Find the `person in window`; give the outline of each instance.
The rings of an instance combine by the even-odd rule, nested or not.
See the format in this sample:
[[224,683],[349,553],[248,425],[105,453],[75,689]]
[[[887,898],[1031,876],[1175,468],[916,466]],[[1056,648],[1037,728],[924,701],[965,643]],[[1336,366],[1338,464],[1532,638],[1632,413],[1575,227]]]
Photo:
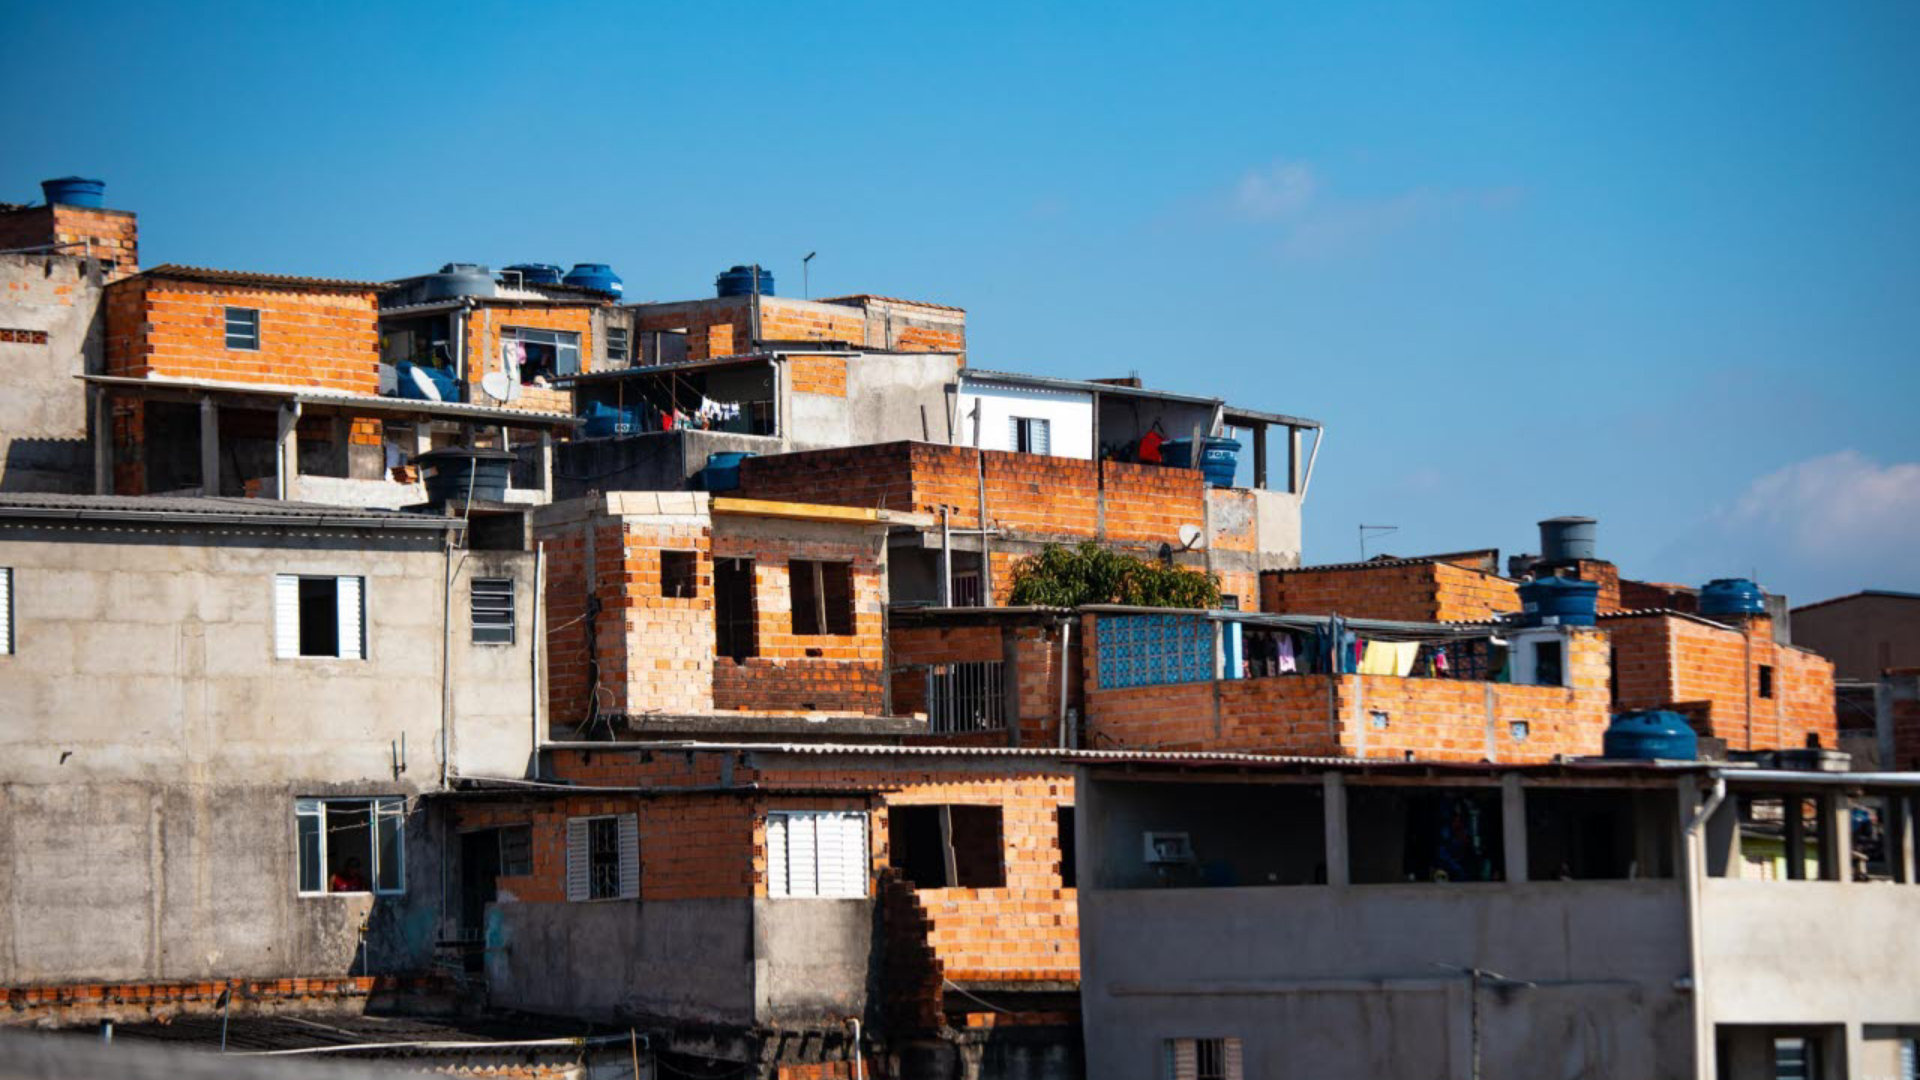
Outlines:
[[367,879],[361,868],[359,857],[349,856],[344,862],[341,868],[332,874],[329,881],[329,892],[341,893],[354,892],[366,892],[369,888]]

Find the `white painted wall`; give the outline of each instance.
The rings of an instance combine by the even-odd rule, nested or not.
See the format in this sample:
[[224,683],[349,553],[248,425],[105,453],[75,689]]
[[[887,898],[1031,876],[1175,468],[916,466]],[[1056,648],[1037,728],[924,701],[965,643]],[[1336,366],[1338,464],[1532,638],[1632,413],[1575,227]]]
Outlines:
[[1085,460],[1093,459],[1093,401],[1090,393],[994,383],[962,378],[959,388],[955,440],[959,445],[975,446],[975,409],[978,404],[979,441],[981,449],[1014,451],[1011,439],[1011,419],[1018,416],[1045,419],[1050,422],[1050,455]]

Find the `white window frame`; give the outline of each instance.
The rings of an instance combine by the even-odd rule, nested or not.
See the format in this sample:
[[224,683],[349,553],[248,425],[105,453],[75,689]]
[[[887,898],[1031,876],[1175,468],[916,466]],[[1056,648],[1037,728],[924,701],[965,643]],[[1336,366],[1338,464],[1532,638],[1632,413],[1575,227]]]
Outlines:
[[[567,899],[571,902],[599,902],[639,899],[641,867],[637,814],[572,816],[567,819],[566,875]],[[618,889],[616,895],[596,897],[591,895],[591,862],[590,835],[592,822],[617,820],[617,852]]]
[[13,597],[13,569],[9,567],[0,567],[0,656],[12,655],[15,650],[15,627]]
[[[582,366],[580,351],[581,334],[576,331],[557,330],[533,327],[504,326],[500,334],[501,365],[503,372],[511,366],[521,366],[521,361],[508,358],[514,344],[536,344],[552,347],[555,352],[553,378],[568,377],[582,373],[587,369]],[[515,372],[515,377],[524,383],[526,378],[523,372]],[[570,355],[572,370],[568,372],[566,360]]]
[[872,870],[870,815],[864,811],[785,810],[768,812],[766,819],[767,893],[771,899],[863,899],[869,896]]
[[[404,894],[406,887],[405,833],[405,798],[397,796],[369,796],[345,798],[299,798],[295,800],[295,882],[297,895],[303,897],[372,895],[383,896]],[[329,831],[327,809],[330,805],[359,802],[367,805],[369,837],[368,891],[334,892],[329,887],[327,843]],[[301,817],[317,817],[319,821],[319,890],[308,890],[300,888],[301,860],[299,826]],[[381,889],[379,833],[383,819],[391,819],[396,832],[395,850],[398,856],[397,885]]]
[[[272,602],[276,659],[286,660],[366,660],[369,655],[367,626],[365,578],[358,576],[342,576],[318,574],[282,573],[275,575]],[[328,655],[302,653],[300,647],[300,611],[299,582],[304,579],[331,580],[336,582],[335,618],[336,622],[336,652]]]
[[[513,646],[517,639],[515,578],[509,577],[472,578],[469,583],[470,601],[470,643],[483,646]],[[500,631],[506,632],[503,640],[490,637],[483,639],[482,633],[496,634]]]
[[[223,312],[223,341],[226,349],[238,351],[261,351],[261,335],[262,313],[260,309],[225,304]],[[250,325],[244,324],[252,344],[234,344],[235,313],[246,313],[251,316]]]
[[[610,362],[631,363],[631,334],[627,328],[618,326],[607,326],[606,331],[606,359]],[[619,343],[617,354],[615,348],[616,339]]]
[[[1015,415],[1009,417],[1010,431],[1010,450],[1045,456],[1050,455],[1051,445],[1050,418],[1028,417]],[[1022,448],[1023,432],[1028,446]]]
[[[1203,1037],[1199,1038],[1170,1038],[1163,1041],[1163,1080],[1243,1080],[1245,1073],[1243,1040],[1231,1037]],[[1203,1043],[1207,1047],[1210,1069],[1205,1073],[1200,1072]]]

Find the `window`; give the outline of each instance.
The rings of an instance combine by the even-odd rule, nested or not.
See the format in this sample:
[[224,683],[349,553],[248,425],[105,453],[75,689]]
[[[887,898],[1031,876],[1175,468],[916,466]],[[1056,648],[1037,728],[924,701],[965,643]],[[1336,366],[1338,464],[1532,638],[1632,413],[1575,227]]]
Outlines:
[[12,568],[0,567],[0,655],[9,655],[13,653],[13,630],[12,583],[13,573]]
[[569,818],[567,824],[567,896],[570,901],[638,899],[640,872],[637,814],[622,814],[590,817]]
[[866,813],[858,812],[814,811],[769,812],[766,827],[768,896],[778,898],[863,898],[868,895],[869,862]]
[[256,309],[225,307],[225,344],[227,349],[256,350],[260,349],[260,312]]
[[498,830],[499,842],[499,871],[502,876],[524,876],[533,873],[532,846],[532,831],[530,825],[505,826]]
[[854,631],[851,564],[791,559],[789,567],[793,633],[797,635],[851,635]]
[[1011,439],[1013,449],[1018,452],[1044,455],[1050,453],[1050,421],[1046,419],[1018,417],[1010,417]]
[[1774,1076],[1777,1080],[1812,1080],[1819,1075],[1817,1045],[1813,1040],[1806,1038],[1777,1038],[1773,1040]]
[[1163,1077],[1167,1080],[1242,1080],[1244,1073],[1242,1042],[1236,1038],[1185,1038],[1165,1040]]
[[296,819],[298,838],[298,892],[303,895],[324,895],[346,893],[394,894],[404,891],[403,825],[405,800],[396,796],[352,799],[297,798]]
[[1005,885],[1002,832],[1002,810],[999,806],[932,805],[924,806],[893,806],[888,809],[889,865],[917,888],[997,888]]
[[362,578],[283,574],[275,578],[275,613],[276,655],[280,658],[321,657],[363,659],[365,655],[365,628]]
[[927,670],[927,694],[929,731],[934,734],[955,734],[1005,729],[1005,702],[1004,661],[931,664]]
[[505,327],[501,335],[502,369],[510,373],[517,370],[522,384],[530,385],[536,382],[580,373],[579,333],[512,327]]
[[606,347],[606,357],[609,362],[625,364],[630,360],[629,339],[629,331],[623,327],[608,327],[606,332],[607,336]]
[[690,551],[662,551],[660,555],[661,561],[661,596],[669,598],[690,599],[698,596],[697,568],[697,553]]
[[954,571],[952,578],[950,601],[952,607],[983,607],[982,576],[979,570]]
[[716,559],[714,565],[714,599],[716,655],[729,657],[738,662],[757,654],[753,587],[754,581],[754,563],[748,559]]
[[1758,697],[1765,699],[1771,699],[1775,696],[1774,681],[1774,668],[1770,665],[1759,665],[1758,670]]
[[1540,642],[1535,645],[1535,684],[1543,686],[1564,686],[1563,650],[1560,641],[1551,642]]
[[474,644],[513,644],[515,639],[515,611],[514,582],[512,578],[475,578],[470,586],[471,639]]
[[1060,875],[1063,888],[1077,888],[1077,863],[1075,806],[1060,806],[1057,810],[1057,845],[1060,852]]

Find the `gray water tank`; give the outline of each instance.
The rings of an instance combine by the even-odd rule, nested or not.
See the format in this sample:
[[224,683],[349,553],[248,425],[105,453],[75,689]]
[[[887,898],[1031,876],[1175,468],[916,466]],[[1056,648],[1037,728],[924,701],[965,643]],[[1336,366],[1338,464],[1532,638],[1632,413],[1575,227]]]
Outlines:
[[450,263],[443,266],[439,272],[418,279],[418,292],[412,302],[422,303],[470,296],[477,297],[492,297],[496,295],[495,277],[486,265],[471,263]]
[[1595,558],[1597,522],[1595,518],[1579,516],[1561,516],[1538,522],[1541,542],[1541,562],[1550,564]]

